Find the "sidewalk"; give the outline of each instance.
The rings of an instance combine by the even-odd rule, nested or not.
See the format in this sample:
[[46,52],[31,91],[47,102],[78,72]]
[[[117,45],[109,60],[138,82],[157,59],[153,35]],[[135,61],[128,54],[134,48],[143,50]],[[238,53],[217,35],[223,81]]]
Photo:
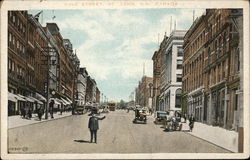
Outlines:
[[[198,122],[195,122],[194,125],[193,131],[191,132],[187,132],[187,133],[200,138],[217,145],[221,147],[236,153],[238,152],[238,132],[232,131],[227,130],[223,128],[215,126],[212,126]],[[189,130],[189,125],[188,127],[189,122],[188,121],[185,123],[183,123],[182,130],[185,131]]]
[[42,116],[42,120],[40,122],[37,115],[38,114],[32,114],[32,118],[30,119],[25,119],[21,118],[21,116],[20,115],[10,116],[8,118],[8,129],[19,127],[32,124],[39,123],[43,122],[57,119],[70,116],[73,114],[70,112],[63,112],[61,116],[59,112],[53,114],[54,118],[55,119],[51,119],[50,116],[50,114],[48,114],[48,118],[49,119],[45,120],[45,115]]

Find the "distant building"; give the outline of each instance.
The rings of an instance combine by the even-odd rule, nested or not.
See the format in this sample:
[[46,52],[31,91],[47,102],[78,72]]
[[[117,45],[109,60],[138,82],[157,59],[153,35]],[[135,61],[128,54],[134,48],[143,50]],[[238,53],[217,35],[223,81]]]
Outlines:
[[76,99],[76,95],[77,91],[76,87],[77,85],[77,71],[79,67],[79,60],[75,54],[74,55],[71,42],[67,39],[63,39],[59,30],[59,28],[56,23],[47,23],[47,26],[46,26],[52,35],[56,42],[56,44],[60,49],[60,72],[59,85],[60,83],[59,90],[59,94],[64,97],[62,98],[68,99],[72,104],[73,99]]
[[182,74],[183,52],[183,48],[182,48],[184,36],[186,32],[185,30],[173,30],[169,37],[165,37],[162,43],[162,47],[160,49],[161,59],[161,63],[160,84],[160,91],[159,106],[159,110],[163,111],[176,110],[181,110],[181,105],[182,83]]
[[87,81],[88,73],[86,69],[87,68],[80,68],[78,73],[77,84],[77,95],[78,105],[84,105],[86,102],[86,95]]
[[94,79],[92,79],[89,75],[87,78],[87,82],[86,97],[86,103],[96,103],[96,83]]
[[152,108],[152,97],[153,93],[152,95],[153,85],[153,79],[154,78],[150,77],[143,76],[140,82],[139,83],[138,87],[136,91],[136,104],[137,104],[143,107]]
[[161,83],[162,78],[161,77],[162,74],[161,73],[163,69],[163,65],[164,48],[166,41],[168,37],[167,38],[165,34],[163,41],[162,41],[158,50],[154,52],[154,54],[152,58],[153,62],[153,94],[152,99],[153,107],[154,111],[160,110],[159,106]]
[[99,89],[100,88],[96,87],[96,103],[99,103],[100,105],[100,94],[101,94]]

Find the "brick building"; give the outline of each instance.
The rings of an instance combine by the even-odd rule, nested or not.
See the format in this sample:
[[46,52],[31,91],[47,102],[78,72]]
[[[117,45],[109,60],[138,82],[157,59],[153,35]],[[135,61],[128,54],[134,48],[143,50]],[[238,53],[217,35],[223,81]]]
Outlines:
[[8,115],[17,114],[19,114],[21,106],[22,107],[24,107],[26,100],[21,98],[19,98],[18,94],[21,95],[27,95],[28,93],[26,86],[28,80],[26,76],[27,72],[26,58],[27,42],[27,18],[28,14],[27,11],[9,11],[8,14],[8,90],[11,94],[13,96],[9,96],[8,107]]
[[[139,106],[145,107],[149,109],[150,108],[152,108],[152,104],[153,88],[153,78],[151,77],[143,76],[141,80],[138,85],[136,92],[136,97],[135,95],[136,100],[136,104],[141,105]],[[150,88],[150,84],[152,85]]]
[[214,125],[230,129],[238,130],[239,122],[242,117],[238,115],[239,110],[242,106],[239,106],[239,97],[237,92],[240,90],[240,72],[242,72],[240,65],[240,53],[239,40],[243,37],[239,37],[240,34],[236,27],[242,28],[242,24],[238,23],[236,26],[233,18],[232,18],[236,10],[232,9],[207,9],[205,14],[195,21],[195,22],[185,36],[184,47],[183,80],[183,110],[190,114],[194,114],[197,120],[207,124]]
[[160,83],[161,67],[161,56],[160,52],[161,48],[162,45],[161,44],[159,50],[154,52],[154,54],[152,58],[153,62],[153,89],[152,104],[154,111],[159,110],[158,106],[159,106],[160,87]]
[[[8,14],[8,89],[9,93],[8,98],[8,107],[9,115],[20,114],[20,110],[23,108],[30,110],[35,111],[38,105],[46,106],[49,101],[46,103],[47,99],[54,98],[57,108],[61,105],[70,105],[77,97],[77,72],[79,68],[80,62],[77,56],[73,52],[72,45],[68,39],[63,39],[59,31],[58,26],[54,23],[48,23],[46,27],[42,27],[38,20],[40,12],[35,16],[27,14],[27,11],[9,11]],[[55,91],[56,95],[52,95],[52,91]]]
[[66,99],[70,102],[72,103],[73,98],[76,98],[72,96],[77,94],[74,93],[77,93],[76,87],[77,79],[77,70],[79,66],[79,61],[75,54],[74,55],[73,50],[71,42],[67,39],[63,39],[63,38],[60,33],[59,28],[56,23],[47,23],[47,26],[46,26],[53,36],[59,49],[60,57],[60,66],[59,91],[59,95]]

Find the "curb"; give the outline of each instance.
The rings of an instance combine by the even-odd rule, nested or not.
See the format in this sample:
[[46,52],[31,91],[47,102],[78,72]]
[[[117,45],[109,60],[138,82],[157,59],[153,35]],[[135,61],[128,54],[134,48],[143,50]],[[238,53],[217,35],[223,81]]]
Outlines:
[[25,125],[15,127],[11,128],[8,128],[8,130],[14,129],[27,126],[38,124],[47,122],[57,120],[64,118],[70,117],[71,116],[75,116],[73,115],[66,115],[68,116],[61,117],[54,119],[49,119],[37,122],[38,123],[33,123]]

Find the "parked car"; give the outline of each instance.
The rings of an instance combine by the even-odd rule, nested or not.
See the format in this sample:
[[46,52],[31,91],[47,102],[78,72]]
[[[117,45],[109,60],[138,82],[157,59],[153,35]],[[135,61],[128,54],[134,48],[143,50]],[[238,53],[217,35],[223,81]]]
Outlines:
[[135,119],[134,117],[133,123],[137,123],[138,121],[141,122],[147,123],[147,121],[146,110],[142,109],[137,109],[139,108],[135,109]]
[[156,114],[154,123],[157,124],[163,124],[163,122],[167,117],[167,112],[165,111],[156,111],[155,116]]
[[182,128],[181,117],[180,117],[181,115],[179,111],[168,111],[170,112],[166,111],[168,112],[166,117],[163,121],[164,130],[167,131],[180,131]]

